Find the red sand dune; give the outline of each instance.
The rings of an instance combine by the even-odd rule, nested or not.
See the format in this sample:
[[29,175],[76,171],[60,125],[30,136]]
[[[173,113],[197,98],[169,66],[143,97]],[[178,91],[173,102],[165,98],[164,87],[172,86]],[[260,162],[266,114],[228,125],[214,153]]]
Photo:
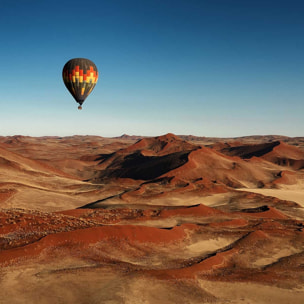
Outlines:
[[199,204],[201,205],[191,207],[166,210],[161,211],[160,216],[166,218],[166,217],[179,216],[193,216],[197,217],[204,216],[209,216],[222,215],[223,213],[222,211],[212,208]]
[[134,144],[125,149],[118,151],[121,153],[127,154],[138,151],[145,151],[144,154],[151,154],[148,156],[156,155],[161,156],[182,151],[188,151],[193,150],[198,147],[186,141],[181,140],[181,139],[172,133],[168,133],[168,134],[161,136],[153,138],[144,138],[140,140]]
[[188,162],[181,166],[165,174],[164,176],[170,176],[181,177],[187,180],[194,180],[201,177],[221,183],[231,187],[244,187],[245,184],[249,183],[257,185],[262,181],[269,182],[273,181],[273,174],[268,170],[263,168],[259,168],[252,164],[244,161],[236,157],[232,157],[226,156],[206,147],[201,147],[201,148],[190,153],[188,157]]
[[274,208],[272,207],[268,207],[267,205],[267,210],[260,212],[248,212],[241,214],[244,215],[251,216],[261,218],[270,218],[283,219],[287,219],[288,217]]
[[281,141],[274,141],[276,142],[264,143],[260,144],[242,145],[237,145],[219,146],[215,146],[215,148],[225,154],[229,155],[238,156],[244,159],[250,159],[254,157],[260,157],[263,159],[276,164],[284,166],[289,166],[295,169],[299,169],[304,168],[304,151],[295,146],[289,145]]
[[106,226],[89,228],[68,232],[60,232],[55,234],[51,234],[32,244],[17,248],[7,250],[0,252],[0,264],[5,264],[14,262],[16,259],[25,258],[32,258],[38,255],[47,248],[62,248],[67,251],[76,246],[81,250],[99,242],[107,242],[111,241],[118,242],[126,242],[130,244],[143,243],[168,244],[172,242],[182,241],[186,236],[185,230],[193,229],[192,225],[183,225],[179,227],[174,227],[172,230],[160,229],[152,227],[126,225],[120,226]]
[[2,148],[0,148],[0,168],[2,169],[15,170],[19,170],[25,173],[29,174],[33,174],[36,172],[40,173],[41,175],[46,174],[53,174],[65,177],[72,178],[76,178],[73,176],[71,176],[65,173],[64,172],[46,164],[35,160],[29,159],[15,153]]
[[236,249],[232,249],[225,252],[218,253],[213,256],[202,261],[189,266],[176,269],[162,270],[152,270],[148,272],[151,275],[153,275],[160,279],[166,280],[171,279],[179,280],[182,279],[194,279],[203,275],[211,275],[215,271],[222,268],[226,268],[229,264],[231,258],[239,251]]
[[275,147],[274,147],[272,151],[263,156],[264,159],[273,163],[283,166],[287,166],[292,168],[296,170],[299,170],[304,168],[304,151],[303,151],[296,147],[280,142],[280,144]]
[[242,218],[238,219],[233,219],[228,221],[218,222],[211,223],[210,226],[215,227],[244,227],[248,225],[248,221]]

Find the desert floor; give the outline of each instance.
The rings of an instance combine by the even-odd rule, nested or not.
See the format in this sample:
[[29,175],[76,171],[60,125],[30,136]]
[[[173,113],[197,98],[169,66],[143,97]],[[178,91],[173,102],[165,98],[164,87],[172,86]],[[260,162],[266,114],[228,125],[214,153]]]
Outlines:
[[249,137],[233,139],[199,138],[167,134],[159,137],[124,136],[117,138],[105,138],[96,136],[46,137],[37,138],[22,136],[0,137],[0,303],[136,303],[188,303],[275,304],[304,303],[304,138],[269,137]]

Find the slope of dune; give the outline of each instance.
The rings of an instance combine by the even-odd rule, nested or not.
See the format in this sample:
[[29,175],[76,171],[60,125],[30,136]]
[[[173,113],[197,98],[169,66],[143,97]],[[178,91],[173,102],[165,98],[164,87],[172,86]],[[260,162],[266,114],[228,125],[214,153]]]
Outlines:
[[161,156],[178,152],[182,152],[194,150],[198,147],[186,141],[181,139],[177,136],[169,132],[168,134],[161,136],[149,138],[145,138],[141,139],[134,144],[125,149],[120,151],[122,153],[129,153],[138,151],[142,151],[143,155],[150,156],[156,155]]
[[304,151],[294,146],[289,145],[281,141],[277,141],[268,143],[245,145],[241,145],[233,146],[235,145],[230,145],[223,147],[216,146],[216,148],[225,154],[234,156],[238,156],[244,159],[249,159],[253,157],[259,157],[272,163],[277,164],[281,166],[287,166],[297,170],[304,168]]
[[15,153],[0,147],[0,161],[1,171],[6,169],[11,170],[17,170],[22,171],[31,175],[37,174],[41,173],[41,175],[46,174],[51,174],[66,177],[72,177],[67,174],[51,166],[45,164],[38,161],[27,158]]
[[287,166],[292,168],[293,169],[297,170],[304,169],[304,151],[300,150],[296,147],[291,146],[286,144],[282,142],[277,146],[271,151],[262,157],[265,159],[273,163],[283,166]]
[[269,183],[274,179],[272,171],[262,168],[260,168],[250,163],[236,157],[229,157],[205,147],[202,147],[194,151],[189,154],[188,161],[186,164],[166,174],[168,176],[182,177],[188,180],[194,180],[203,177],[219,182],[231,187],[241,187],[246,184],[250,183],[257,187],[262,183]]
[[280,144],[279,140],[274,142],[257,144],[245,145],[240,144],[242,143],[234,144],[236,143],[225,144],[227,145],[223,147],[219,146],[214,147],[222,152],[222,153],[233,156],[238,156],[244,159],[249,159],[255,156],[255,157],[259,157],[264,155],[272,151],[275,147],[279,145]]

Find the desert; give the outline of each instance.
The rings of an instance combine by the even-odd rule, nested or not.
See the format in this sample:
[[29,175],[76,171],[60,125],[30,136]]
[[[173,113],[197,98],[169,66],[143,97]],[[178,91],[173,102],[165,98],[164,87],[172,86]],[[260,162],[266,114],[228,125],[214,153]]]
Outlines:
[[112,138],[96,136],[37,137],[23,136],[0,136],[0,278],[1,282],[0,303],[253,303],[303,303],[304,263],[304,139],[275,136],[252,136],[236,138],[214,138],[176,135],[169,133],[158,137],[124,136]]
[[3,0],[0,6],[0,68],[0,304],[205,304],[304,304],[304,102],[304,60],[304,1],[180,0],[115,0],[11,1]]

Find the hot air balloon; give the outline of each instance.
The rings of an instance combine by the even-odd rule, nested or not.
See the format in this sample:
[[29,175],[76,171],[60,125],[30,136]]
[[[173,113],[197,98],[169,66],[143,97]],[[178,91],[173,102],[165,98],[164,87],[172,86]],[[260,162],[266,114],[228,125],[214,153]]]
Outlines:
[[87,59],[83,58],[75,58],[70,60],[64,65],[62,73],[64,83],[66,87],[79,105],[78,109],[81,110],[83,103],[87,97],[91,92],[95,86],[97,82],[98,78],[98,72],[97,68],[93,62]]

